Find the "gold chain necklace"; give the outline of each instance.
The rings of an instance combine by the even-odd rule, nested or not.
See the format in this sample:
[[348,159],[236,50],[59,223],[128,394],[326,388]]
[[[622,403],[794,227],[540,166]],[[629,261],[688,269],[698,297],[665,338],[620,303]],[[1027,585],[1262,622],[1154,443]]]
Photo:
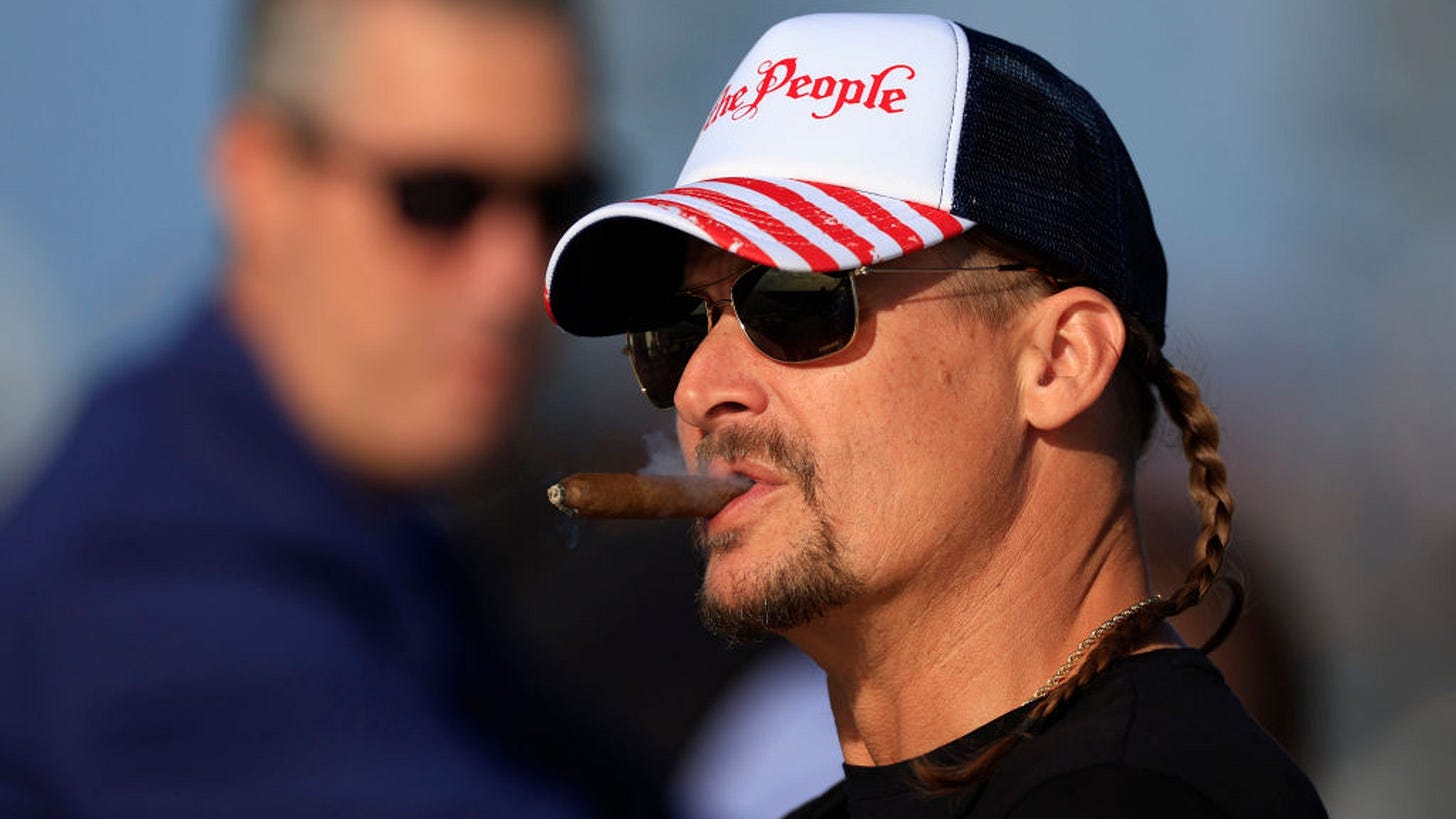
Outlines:
[[1146,607],[1162,600],[1161,595],[1155,594],[1139,601],[1122,610],[1106,620],[1081,641],[1058,670],[1039,687],[1031,697],[1023,705],[1029,704],[1044,697],[1065,680],[1082,656],[1108,633],[1118,628],[1131,617]]

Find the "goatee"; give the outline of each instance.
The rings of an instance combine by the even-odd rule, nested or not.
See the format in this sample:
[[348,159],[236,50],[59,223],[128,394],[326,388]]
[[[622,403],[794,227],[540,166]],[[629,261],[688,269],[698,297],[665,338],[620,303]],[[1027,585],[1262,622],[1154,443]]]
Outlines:
[[[699,616],[706,628],[733,645],[807,624],[854,599],[862,591],[862,584],[842,563],[839,541],[819,501],[817,467],[810,447],[772,428],[730,427],[703,438],[694,452],[700,465],[715,459],[733,461],[752,456],[790,475],[817,523],[771,565],[764,565],[723,594],[709,593],[705,579],[697,598]],[[739,535],[734,530],[709,537],[701,520],[693,528],[693,543],[706,562],[716,553],[735,549]]]

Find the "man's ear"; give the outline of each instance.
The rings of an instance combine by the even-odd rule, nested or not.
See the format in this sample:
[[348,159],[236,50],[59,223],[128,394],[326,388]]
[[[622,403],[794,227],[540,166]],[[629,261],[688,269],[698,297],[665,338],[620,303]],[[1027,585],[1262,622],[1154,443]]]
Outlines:
[[276,234],[277,225],[286,223],[296,176],[295,163],[281,125],[265,113],[245,104],[231,111],[222,119],[212,137],[209,159],[209,178],[219,217],[235,245],[235,252],[245,254],[264,252]]
[[1125,328],[1118,309],[1104,294],[1086,287],[1074,287],[1054,294],[1038,302],[1025,316],[1022,353],[1019,359],[1022,403],[1028,422],[1035,428],[1046,431],[1061,428],[1082,414],[1102,396],[1112,379],[1125,344]]

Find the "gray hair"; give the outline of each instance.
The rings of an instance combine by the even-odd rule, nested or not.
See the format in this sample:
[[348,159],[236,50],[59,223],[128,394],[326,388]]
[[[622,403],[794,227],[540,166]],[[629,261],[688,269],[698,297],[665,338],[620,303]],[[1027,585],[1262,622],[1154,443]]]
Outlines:
[[[368,0],[250,0],[246,5],[241,47],[238,56],[239,93],[244,97],[291,112],[308,111],[319,103],[330,66],[334,64],[352,17]],[[551,14],[567,22],[573,18],[573,0],[419,0],[470,10],[507,9]]]

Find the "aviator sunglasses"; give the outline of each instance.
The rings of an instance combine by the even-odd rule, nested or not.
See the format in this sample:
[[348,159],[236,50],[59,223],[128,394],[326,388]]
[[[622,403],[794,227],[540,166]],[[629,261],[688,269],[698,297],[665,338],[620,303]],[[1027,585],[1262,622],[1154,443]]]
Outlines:
[[457,237],[470,223],[479,209],[491,202],[507,199],[533,205],[544,227],[553,237],[561,234],[599,199],[599,182],[589,168],[574,168],[546,178],[519,178],[493,174],[446,162],[420,162],[414,165],[394,164],[372,156],[367,150],[326,129],[310,118],[292,114],[287,118],[301,153],[312,161],[343,160],[375,177],[390,201],[401,223],[423,234],[445,239]]
[[676,389],[690,358],[722,314],[724,304],[731,306],[742,330],[757,350],[774,361],[791,365],[821,360],[845,348],[853,341],[859,325],[859,305],[855,282],[860,276],[882,272],[931,273],[984,270],[1015,271],[1036,270],[1033,265],[1017,263],[972,267],[892,268],[868,267],[829,273],[793,272],[756,264],[744,270],[734,283],[728,299],[712,300],[702,294],[702,288],[679,291],[645,305],[629,317],[626,350],[643,393],[656,408],[671,409]]

